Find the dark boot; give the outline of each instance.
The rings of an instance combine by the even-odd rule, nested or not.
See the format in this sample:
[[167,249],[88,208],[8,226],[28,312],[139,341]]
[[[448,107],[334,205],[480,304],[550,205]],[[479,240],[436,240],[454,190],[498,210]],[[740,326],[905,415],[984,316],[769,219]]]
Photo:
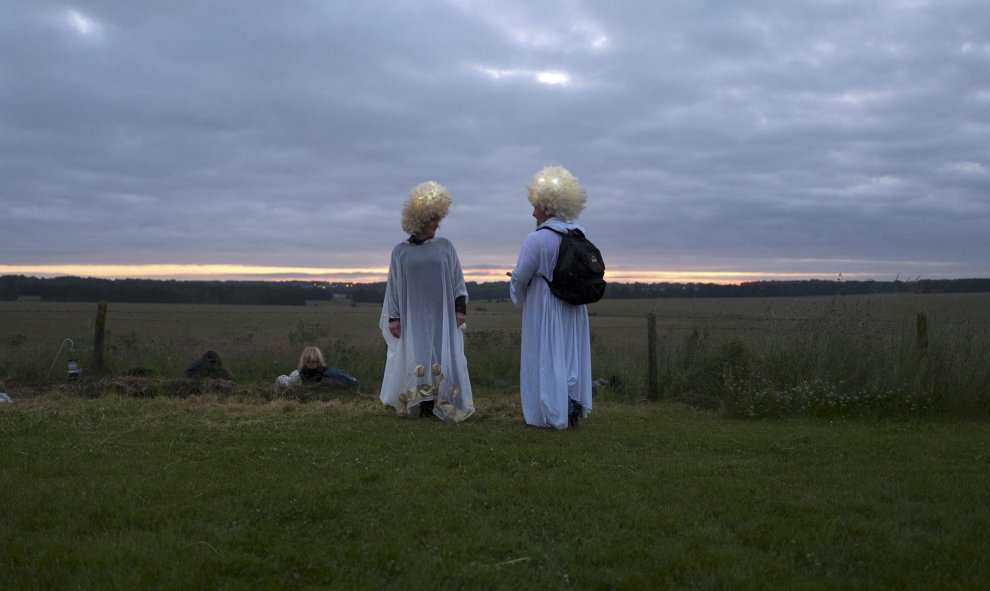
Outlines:
[[578,402],[569,398],[568,401],[568,429],[577,429],[579,425],[578,424],[582,408]]
[[431,417],[435,415],[433,413],[434,403],[433,399],[428,401],[420,402],[419,409],[421,418]]

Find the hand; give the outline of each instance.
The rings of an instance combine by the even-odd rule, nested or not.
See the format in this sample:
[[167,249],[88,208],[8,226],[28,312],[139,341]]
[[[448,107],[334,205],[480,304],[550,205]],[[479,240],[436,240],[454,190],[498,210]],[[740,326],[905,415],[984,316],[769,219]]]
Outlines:
[[397,339],[401,337],[401,320],[393,320],[389,322],[389,330],[393,337],[397,338]]
[[456,322],[457,326],[462,326],[466,321],[466,314],[462,312],[457,312],[456,315]]

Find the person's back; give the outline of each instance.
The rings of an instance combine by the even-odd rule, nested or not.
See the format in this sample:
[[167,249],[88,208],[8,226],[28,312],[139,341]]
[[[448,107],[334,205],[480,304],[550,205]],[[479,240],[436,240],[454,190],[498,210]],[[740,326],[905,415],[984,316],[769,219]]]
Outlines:
[[409,238],[392,249],[380,324],[387,347],[385,368],[379,397],[382,403],[405,415],[412,414],[455,422],[463,421],[474,413],[473,397],[461,330],[466,318],[467,290],[457,253],[450,241],[436,235],[440,222],[447,214],[451,201],[445,187],[431,181],[418,185],[412,190],[403,207],[402,226]]
[[[568,171],[555,167],[545,169],[536,175],[529,187],[529,199],[534,207],[533,215],[538,227],[524,239],[515,269],[511,272],[510,292],[513,302],[523,310],[520,373],[520,392],[523,414],[527,424],[558,428],[576,428],[578,419],[587,416],[591,409],[591,385],[590,332],[586,305],[571,305],[554,296],[549,289],[560,248],[561,234],[576,229],[584,232],[583,228],[572,221],[580,213],[585,201],[584,191]],[[554,231],[540,231],[543,227]]]
[[222,361],[218,353],[212,350],[208,350],[203,354],[201,358],[188,366],[185,373],[186,377],[191,378],[207,378],[232,380],[233,376],[228,370],[223,367]]

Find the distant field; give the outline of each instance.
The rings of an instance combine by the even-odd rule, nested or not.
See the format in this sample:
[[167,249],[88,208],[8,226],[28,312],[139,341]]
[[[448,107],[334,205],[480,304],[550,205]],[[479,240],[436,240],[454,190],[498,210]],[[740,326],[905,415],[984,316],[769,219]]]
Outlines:
[[[985,407],[978,394],[987,390],[990,371],[990,294],[902,294],[866,296],[712,299],[606,300],[590,307],[595,378],[618,377],[622,384],[603,395],[636,400],[647,396],[647,313],[656,314],[661,397],[677,399],[688,396],[727,401],[771,397],[791,397],[812,387],[822,397],[835,390],[893,392],[898,396],[962,396],[965,406]],[[240,382],[270,383],[277,375],[292,370],[303,345],[320,345],[331,364],[353,371],[370,390],[381,377],[385,349],[377,327],[380,305],[257,306],[109,304],[105,361],[111,374],[120,375],[133,368],[148,368],[160,376],[181,376],[185,367],[207,349],[219,351]],[[14,381],[63,380],[68,356],[77,357],[85,367],[91,357],[96,303],[0,302],[0,379]],[[519,311],[507,302],[471,301],[466,339],[472,378],[479,386],[502,390],[514,387],[518,370]],[[919,351],[918,314],[925,315],[924,351]]]

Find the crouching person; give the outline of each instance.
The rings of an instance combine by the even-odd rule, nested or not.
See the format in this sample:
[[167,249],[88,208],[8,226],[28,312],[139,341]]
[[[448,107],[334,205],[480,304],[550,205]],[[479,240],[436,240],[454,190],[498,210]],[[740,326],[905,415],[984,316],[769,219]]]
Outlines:
[[209,350],[204,352],[201,358],[191,363],[185,370],[185,375],[187,378],[200,379],[211,379],[234,380],[233,374],[224,367],[220,355],[215,351]]

